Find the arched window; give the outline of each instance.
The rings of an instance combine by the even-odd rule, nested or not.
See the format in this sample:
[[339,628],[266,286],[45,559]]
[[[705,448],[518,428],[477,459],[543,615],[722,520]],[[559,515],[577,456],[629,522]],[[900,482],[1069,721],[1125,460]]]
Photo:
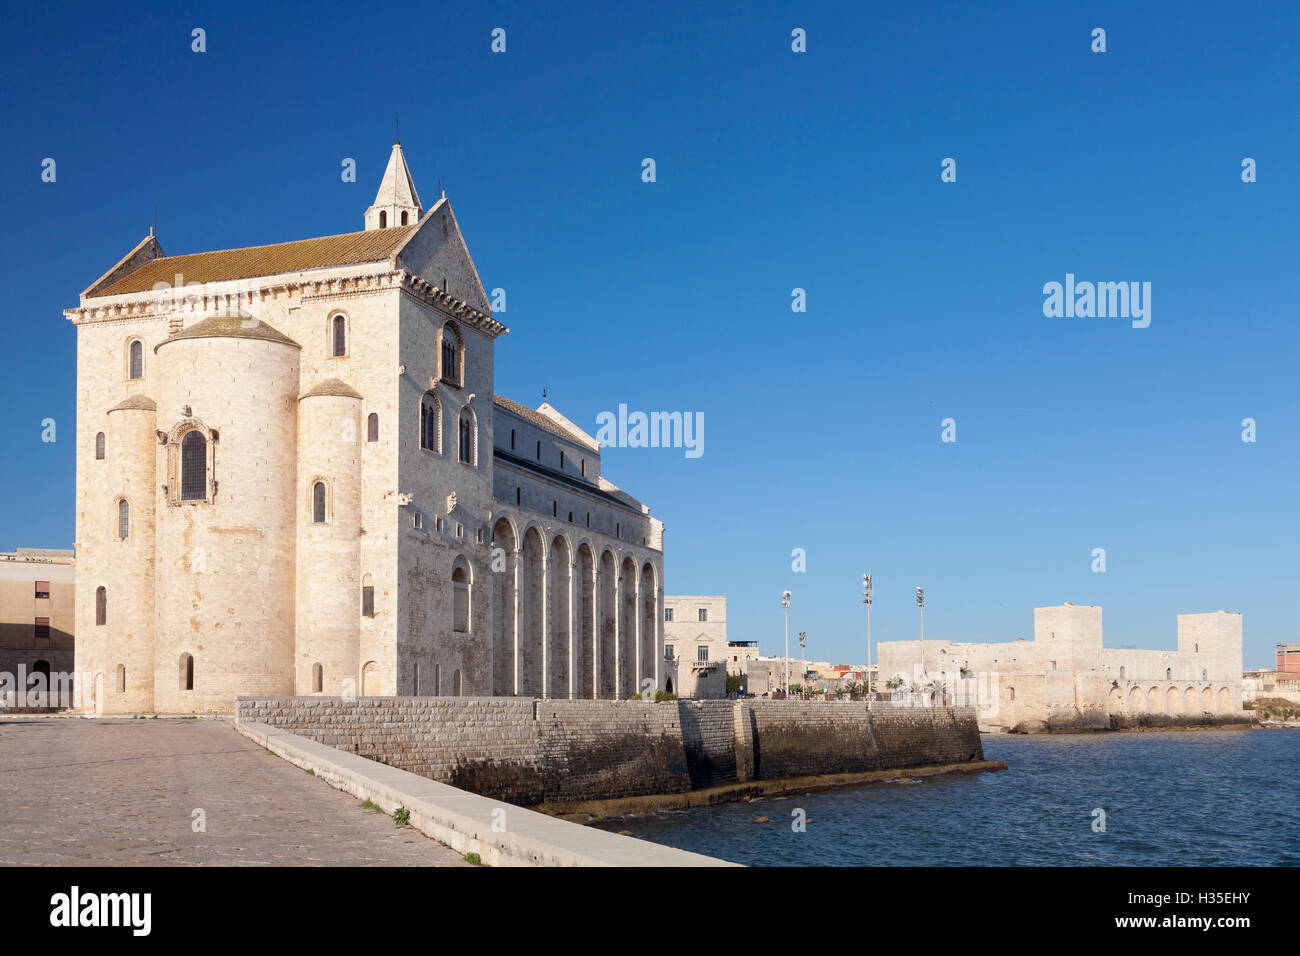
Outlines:
[[453,682],[453,696],[457,697],[462,696],[462,683],[461,672],[458,668],[454,673]]
[[362,616],[374,618],[375,614],[374,589],[372,576],[368,574],[363,577],[362,586]]
[[187,652],[182,654],[180,658],[179,677],[179,689],[182,691],[189,691],[194,689],[194,660],[192,655]]
[[98,627],[106,624],[106,589],[103,585],[96,589],[95,608],[96,619],[95,622]]
[[119,499],[118,504],[118,535],[119,539],[125,539],[129,537],[130,529],[130,506],[128,501],[124,499]]
[[1166,679],[1172,679],[1172,668],[1167,668],[1166,673]]
[[469,408],[463,408],[459,416],[458,433],[459,439],[458,444],[459,460],[463,463],[476,465],[476,431],[473,413]]
[[128,378],[132,380],[142,379],[143,352],[143,343],[138,339],[134,339],[130,344],[129,348],[128,371]]
[[379,419],[377,413],[370,413],[367,419],[367,441],[372,443],[378,441],[379,437]]
[[428,392],[423,397],[421,407],[420,436],[420,444],[423,449],[435,452],[440,451],[441,424],[441,410],[439,400],[435,394]]
[[402,211],[400,219],[400,223],[403,227],[408,224],[408,211]]
[[463,557],[458,557],[454,563],[452,574],[453,594],[453,630],[458,633],[468,633],[470,629],[470,577],[467,563]]
[[313,523],[324,523],[326,520],[326,484],[320,480],[314,483],[312,490],[312,519]]
[[387,228],[387,215],[386,211],[381,211],[379,215],[379,228]]
[[116,684],[118,693],[124,693],[126,689],[126,672],[124,664],[118,664],[116,670]]
[[312,670],[312,693],[321,693],[323,688],[323,666],[319,663],[314,663]]
[[1121,666],[1119,673],[1119,680],[1126,680],[1126,668]]
[[442,371],[441,378],[448,383],[459,386],[461,382],[461,370],[462,338],[455,324],[448,322],[442,327],[441,358]]
[[106,440],[105,433],[100,432],[96,434],[95,443],[95,459],[100,460],[105,459]]
[[346,317],[341,314],[335,314],[332,319],[331,327],[332,331],[332,356],[337,357],[347,356],[347,340]]
[[199,430],[191,430],[183,437],[181,445],[181,500],[202,500],[207,498],[207,441]]
[[1014,702],[1015,699],[1015,690],[1012,686],[1009,690],[1009,699]]

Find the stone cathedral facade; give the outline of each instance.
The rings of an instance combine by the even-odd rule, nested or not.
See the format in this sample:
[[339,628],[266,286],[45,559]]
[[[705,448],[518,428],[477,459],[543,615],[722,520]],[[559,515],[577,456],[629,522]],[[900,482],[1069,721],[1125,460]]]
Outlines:
[[492,310],[446,196],[424,210],[399,145],[395,145],[363,231],[257,247],[167,257],[152,234],[84,292],[66,316],[77,326],[76,673],[95,688],[87,707],[107,713],[232,711],[238,694],[626,697],[663,683],[663,527],[647,507],[602,477],[599,443],[545,402],[536,410],[494,393],[495,342],[508,331]]

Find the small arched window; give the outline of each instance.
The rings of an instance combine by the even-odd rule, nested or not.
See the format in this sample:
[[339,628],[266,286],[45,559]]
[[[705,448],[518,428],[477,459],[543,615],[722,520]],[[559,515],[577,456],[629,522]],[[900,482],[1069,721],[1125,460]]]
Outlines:
[[312,519],[313,523],[325,523],[326,519],[326,485],[323,481],[318,481],[313,484],[312,491]]
[[379,215],[379,228],[383,229],[387,227],[387,215],[386,211],[381,211]]
[[128,371],[128,378],[132,380],[142,379],[143,352],[143,343],[138,339],[134,339],[130,344],[129,348]]
[[98,460],[105,460],[106,440],[105,433],[100,432],[96,434],[95,443],[95,458]]
[[1166,679],[1172,679],[1172,668],[1167,668],[1166,673]]
[[116,670],[116,685],[118,693],[124,693],[126,689],[126,670],[124,664],[118,664]]
[[191,691],[194,687],[194,660],[192,655],[187,652],[182,654],[180,658],[179,677],[179,687],[181,691]]
[[461,351],[462,341],[459,331],[453,323],[448,322],[443,325],[441,349],[442,379],[450,384],[459,385],[461,381]]
[[408,211],[402,211],[400,219],[400,223],[403,227],[408,224]]
[[458,432],[459,439],[458,443],[459,461],[472,465],[476,464],[476,438],[473,412],[466,408],[461,410],[459,417]]
[[377,413],[370,413],[367,419],[367,441],[372,443],[378,441],[379,437],[379,419]]
[[207,498],[207,441],[199,430],[191,430],[183,437],[181,445],[181,500],[201,500]]
[[323,688],[323,666],[319,663],[314,663],[312,670],[312,693],[321,693]]
[[423,449],[436,452],[440,450],[441,418],[440,404],[436,395],[431,392],[424,394],[421,406],[420,437],[420,444]]
[[458,668],[454,673],[453,682],[453,695],[457,697],[462,696],[462,683],[461,672]]
[[130,532],[130,506],[128,501],[124,499],[119,499],[118,504],[118,535],[119,539],[128,539]]
[[1126,668],[1121,666],[1119,673],[1119,680],[1126,680]]
[[1014,702],[1015,699],[1015,690],[1012,686],[1009,690],[1009,699]]
[[106,589],[103,585],[96,589],[95,607],[96,625],[101,626],[106,624]]
[[458,557],[454,564],[452,573],[453,595],[453,630],[458,633],[468,633],[470,629],[470,581],[468,567],[463,557]]
[[337,357],[343,357],[347,355],[347,338],[346,317],[340,313],[332,317],[331,330],[332,356]]

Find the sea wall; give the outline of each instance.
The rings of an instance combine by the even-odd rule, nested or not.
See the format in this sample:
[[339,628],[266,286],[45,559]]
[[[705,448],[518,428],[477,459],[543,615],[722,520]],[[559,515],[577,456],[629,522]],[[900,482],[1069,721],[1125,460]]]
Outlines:
[[363,697],[355,699],[283,696],[238,698],[238,721],[257,722],[472,792],[521,805],[574,802],[687,792],[731,783],[823,774],[850,773],[984,759],[973,708],[917,708],[877,703],[749,700],[670,701],[666,702],[492,698]]

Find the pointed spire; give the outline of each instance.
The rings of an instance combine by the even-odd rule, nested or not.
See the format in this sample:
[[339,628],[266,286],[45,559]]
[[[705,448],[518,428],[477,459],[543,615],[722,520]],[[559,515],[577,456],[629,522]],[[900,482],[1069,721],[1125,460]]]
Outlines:
[[389,161],[373,204],[365,213],[365,229],[389,228],[417,222],[424,211],[409,170],[400,143],[394,142]]

